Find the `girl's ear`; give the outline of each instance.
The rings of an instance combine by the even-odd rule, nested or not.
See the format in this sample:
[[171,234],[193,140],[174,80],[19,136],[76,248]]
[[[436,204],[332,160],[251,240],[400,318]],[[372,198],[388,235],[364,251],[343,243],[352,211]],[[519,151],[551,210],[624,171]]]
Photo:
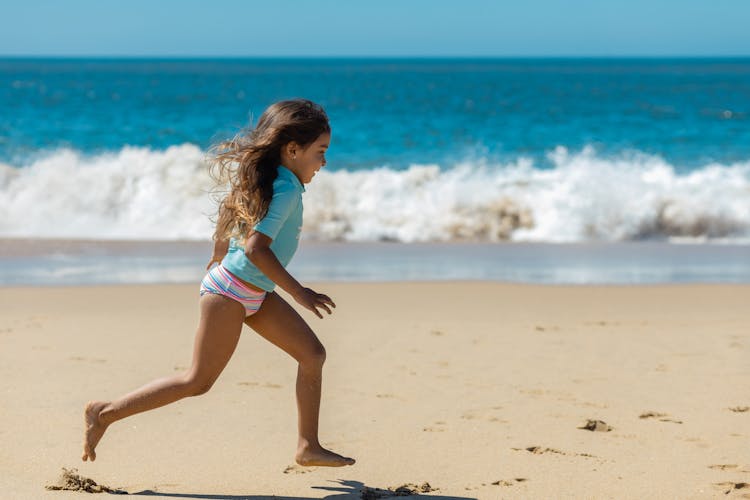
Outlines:
[[287,153],[290,158],[294,159],[296,158],[296,154],[299,148],[298,144],[296,142],[292,141],[288,143],[287,143],[285,147]]

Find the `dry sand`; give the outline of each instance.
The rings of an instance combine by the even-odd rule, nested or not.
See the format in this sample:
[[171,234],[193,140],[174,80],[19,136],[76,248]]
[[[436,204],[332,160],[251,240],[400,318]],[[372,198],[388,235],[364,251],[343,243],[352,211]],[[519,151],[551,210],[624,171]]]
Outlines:
[[113,398],[157,377],[185,369],[190,361],[197,311],[197,286],[176,285],[50,288],[3,288],[0,292],[0,498],[21,499],[81,496],[87,493],[45,490],[67,468],[108,487],[166,498],[360,498],[366,486],[372,496],[408,483],[431,486],[430,497],[446,499],[551,498],[750,498],[750,286],[709,285],[608,287],[533,286],[459,282],[392,284],[314,284],[339,304],[334,315],[321,320],[302,312],[328,349],[320,426],[323,444],[359,460],[355,466],[341,469],[303,468],[292,463],[296,442],[295,365],[292,359],[247,329],[225,372],[209,393],[113,424],[98,447],[96,463],[80,463],[84,403],[93,398]]

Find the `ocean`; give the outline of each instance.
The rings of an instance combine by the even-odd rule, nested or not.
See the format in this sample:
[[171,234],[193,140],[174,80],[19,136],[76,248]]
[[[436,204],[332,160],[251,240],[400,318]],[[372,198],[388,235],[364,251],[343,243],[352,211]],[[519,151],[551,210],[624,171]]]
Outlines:
[[304,279],[392,280],[477,279],[557,283],[750,282],[750,58],[690,59],[41,59],[0,58],[0,284],[52,284],[190,282],[200,278],[216,205],[205,163],[207,148],[251,125],[269,104],[282,98],[305,97],[324,105],[334,128],[326,167],[307,188],[301,249],[290,268]]

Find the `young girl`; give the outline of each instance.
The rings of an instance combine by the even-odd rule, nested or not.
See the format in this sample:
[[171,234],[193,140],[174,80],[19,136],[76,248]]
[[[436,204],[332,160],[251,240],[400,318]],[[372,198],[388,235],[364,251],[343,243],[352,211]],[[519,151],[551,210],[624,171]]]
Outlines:
[[322,369],[326,354],[323,345],[301,316],[274,289],[277,284],[300,304],[322,318],[321,309],[330,314],[335,303],[328,297],[303,286],[284,269],[296,251],[302,223],[302,195],[305,186],[326,163],[325,153],[329,145],[331,131],[325,111],[314,102],[298,99],[274,103],[262,114],[255,128],[247,135],[219,145],[212,166],[218,169],[219,180],[229,180],[230,191],[221,203],[214,238],[214,251],[200,289],[200,319],[195,339],[192,366],[182,374],[156,380],[113,401],[92,401],[87,404],[84,413],[86,427],[82,460],[96,460],[95,448],[109,425],[128,416],[163,406],[186,397],[204,394],[209,390],[228,362],[238,342],[243,323],[292,356],[298,363],[296,387],[299,439],[295,458],[297,463],[306,466],[351,466],[355,461],[323,448],[318,440],[318,422],[321,392]]

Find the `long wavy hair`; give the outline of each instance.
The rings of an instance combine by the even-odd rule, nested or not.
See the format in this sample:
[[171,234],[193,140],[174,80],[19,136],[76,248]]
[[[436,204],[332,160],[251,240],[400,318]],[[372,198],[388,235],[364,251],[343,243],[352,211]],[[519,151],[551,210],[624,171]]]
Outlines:
[[260,117],[255,127],[241,133],[230,140],[221,142],[211,148],[209,158],[210,173],[219,186],[228,188],[219,204],[216,227],[213,237],[217,241],[235,238],[244,241],[250,229],[266,215],[273,195],[273,181],[277,179],[282,147],[293,141],[304,149],[314,142],[321,135],[331,131],[327,115],[320,105],[305,99],[294,99],[277,102],[268,107]]

